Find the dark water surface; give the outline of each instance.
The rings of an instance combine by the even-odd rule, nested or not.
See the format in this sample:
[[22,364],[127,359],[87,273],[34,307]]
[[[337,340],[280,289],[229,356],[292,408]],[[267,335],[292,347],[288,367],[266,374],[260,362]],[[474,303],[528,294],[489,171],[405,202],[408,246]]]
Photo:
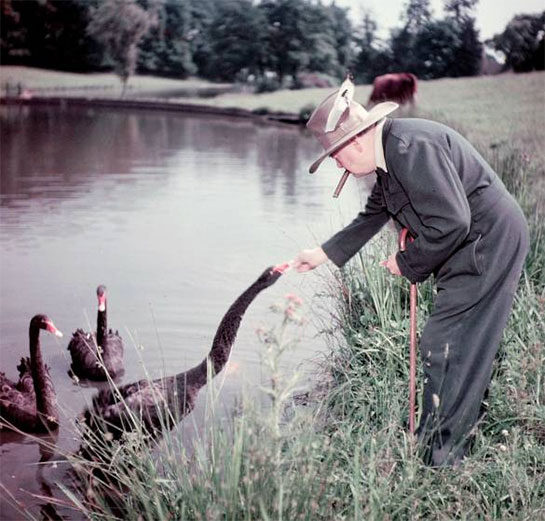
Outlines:
[[[0,107],[1,134],[0,319],[1,370],[16,380],[18,358],[28,354],[28,323],[35,313],[47,313],[66,337],[60,340],[42,332],[42,349],[54,381],[63,418],[56,445],[62,452],[79,446],[68,421],[80,414],[97,388],[76,386],[67,375],[69,360],[66,348],[72,332],[79,327],[94,330],[96,323],[96,285],[108,286],[109,324],[125,338],[125,384],[149,375],[153,378],[186,370],[202,360],[210,347],[218,322],[234,299],[269,265],[292,259],[301,248],[315,246],[352,217],[360,200],[350,179],[339,201],[330,198],[339,175],[331,161],[317,176],[306,173],[319,148],[300,128],[267,126],[246,120],[187,116],[176,114],[68,108]],[[251,387],[263,378],[256,328],[278,322],[268,306],[282,301],[286,292],[302,296],[307,324],[298,348],[289,361],[292,367],[326,349],[323,337],[317,336],[316,311],[322,305],[314,295],[321,281],[318,273],[300,275],[290,271],[253,302],[242,323],[221,391],[227,402],[246,382]],[[65,479],[62,467],[36,465],[43,455],[33,438],[2,435],[0,460],[2,485],[39,517],[47,503],[29,494],[62,495],[53,483]],[[18,518],[6,501],[4,489],[0,519]],[[78,518],[63,508],[56,510],[65,518]],[[199,407],[187,420],[199,417]]]

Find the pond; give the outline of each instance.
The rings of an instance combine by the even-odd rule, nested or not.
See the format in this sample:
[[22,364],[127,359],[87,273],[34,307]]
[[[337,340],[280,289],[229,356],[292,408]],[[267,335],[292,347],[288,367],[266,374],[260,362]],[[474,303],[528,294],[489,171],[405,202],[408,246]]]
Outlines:
[[[299,127],[264,124],[255,120],[192,116],[160,112],[64,107],[0,107],[2,150],[1,159],[0,252],[1,311],[0,316],[1,370],[16,381],[18,358],[28,355],[28,324],[34,313],[46,313],[65,335],[61,340],[42,332],[42,352],[51,372],[61,410],[61,424],[56,445],[62,452],[79,446],[69,422],[82,412],[97,387],[77,385],[67,375],[70,363],[66,346],[76,328],[96,329],[96,286],[104,283],[108,289],[108,318],[110,327],[118,329],[125,341],[125,372],[122,383],[184,371],[200,362],[209,350],[217,325],[234,299],[255,280],[265,267],[292,259],[300,249],[322,242],[356,213],[361,197],[351,178],[338,201],[331,197],[340,173],[331,160],[317,175],[308,175],[307,168],[319,151],[317,144]],[[317,334],[325,317],[318,318],[322,303],[316,293],[328,268],[304,275],[290,271],[254,300],[244,318],[224,378],[221,398],[227,404],[245,385],[251,389],[264,377],[259,355],[263,350],[255,330],[278,322],[268,308],[290,292],[301,296],[307,325],[301,328],[299,345],[288,361],[291,368],[301,363],[303,371],[312,371],[312,359],[327,349],[322,335]],[[31,494],[46,495],[56,480],[62,480],[64,469],[36,466],[41,456],[35,439],[2,434],[0,461],[3,485],[1,519],[18,518],[6,500],[6,489],[37,515],[46,508],[45,503]],[[72,513],[60,510],[63,517],[77,519]],[[198,421],[200,403],[192,416]]]

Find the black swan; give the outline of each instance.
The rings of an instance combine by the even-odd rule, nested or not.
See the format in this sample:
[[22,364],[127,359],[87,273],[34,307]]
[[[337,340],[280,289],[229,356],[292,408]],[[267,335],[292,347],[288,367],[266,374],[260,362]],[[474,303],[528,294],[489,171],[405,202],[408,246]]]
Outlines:
[[105,286],[99,285],[96,290],[98,302],[97,321],[97,327],[96,334],[86,333],[80,328],[73,335],[68,347],[72,360],[71,371],[79,378],[85,378],[91,380],[107,380],[108,375],[114,380],[123,374],[123,342],[118,333],[107,329],[107,298]]
[[155,437],[165,429],[169,429],[177,423],[193,409],[198,392],[207,382],[207,366],[210,359],[213,375],[218,374],[226,364],[244,313],[250,304],[261,291],[275,283],[281,275],[291,265],[285,264],[267,268],[251,286],[238,297],[225,314],[216,332],[210,352],[200,364],[185,372],[151,381],[145,380],[125,385],[115,390],[102,390],[94,397],[91,410],[87,409],[84,414],[84,423],[94,432],[109,432],[108,439],[120,439],[123,433],[131,431],[140,425],[149,434]]
[[49,373],[48,367],[44,364],[40,347],[39,337],[40,329],[44,329],[61,338],[63,334],[56,328],[51,320],[45,315],[39,314],[31,319],[29,328],[30,358],[24,357],[18,367],[20,377],[17,385],[6,378],[4,373],[0,373],[0,425],[8,427],[13,427],[24,432],[31,433],[52,431],[58,428],[58,419],[57,406],[54,388]]

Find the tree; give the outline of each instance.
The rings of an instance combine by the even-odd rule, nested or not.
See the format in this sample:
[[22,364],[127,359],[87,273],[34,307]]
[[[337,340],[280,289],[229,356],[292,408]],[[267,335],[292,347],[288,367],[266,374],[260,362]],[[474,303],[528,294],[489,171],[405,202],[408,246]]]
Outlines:
[[87,27],[88,33],[104,45],[109,56],[113,63],[115,73],[119,76],[123,86],[122,96],[125,91],[128,79],[135,71],[138,55],[138,45],[142,39],[153,25],[157,24],[157,11],[162,4],[162,0],[156,0],[150,1],[149,11],[145,9],[132,0],[105,0],[99,6],[91,10],[91,19]]
[[418,75],[417,66],[415,62],[416,58],[415,38],[422,29],[431,19],[430,0],[407,0],[404,13],[400,16],[405,25],[400,29],[395,29],[391,31],[390,44],[392,60],[390,68],[393,71],[403,71],[412,72]]
[[475,75],[480,73],[483,48],[481,41],[480,43],[478,32],[475,26],[475,20],[472,14],[478,0],[446,0],[445,5],[445,11],[447,14],[447,19],[452,22],[458,34],[459,44],[455,53],[455,58],[449,71],[449,75],[454,77]]
[[217,10],[216,4],[223,0],[191,0],[187,0],[188,5],[190,12],[190,25],[188,37],[192,59],[196,66],[199,75],[209,78],[213,72],[211,65],[215,58],[210,41],[210,31],[212,30]]
[[217,6],[216,15],[208,33],[211,52],[210,61],[207,65],[207,75],[213,79],[232,81],[236,79],[239,74],[260,74],[263,68],[263,52],[266,29],[266,20],[262,12],[254,6],[250,0],[225,0]]
[[479,0],[445,0],[444,9],[448,16],[452,18],[462,26],[463,22],[472,17],[472,12]]
[[89,20],[89,7],[95,0],[84,2],[77,0],[1,0],[2,23],[0,25],[0,35],[1,61],[5,64],[20,64],[61,70],[80,71],[97,70],[102,62],[103,52],[100,46],[86,34],[85,29]]
[[302,0],[265,0],[258,5],[265,15],[267,20],[266,51],[267,60],[266,65],[268,69],[275,72],[280,86],[287,75],[296,76],[297,72],[306,68],[310,60],[309,50],[315,42],[311,42],[310,36],[313,34],[305,24],[306,17],[309,4]]
[[346,74],[346,69],[350,66],[353,59],[353,28],[350,20],[348,16],[348,10],[337,6],[334,3],[328,8],[333,21],[333,30],[335,41],[335,46],[337,54],[337,61],[339,65],[339,76],[344,78]]
[[196,73],[197,69],[191,54],[191,41],[195,34],[191,27],[191,10],[187,0],[170,0],[158,9],[157,18],[157,24],[151,28],[147,35],[142,39],[137,65],[139,71],[182,78]]
[[491,43],[497,51],[501,51],[505,55],[506,61],[506,67],[511,68],[516,72],[527,72],[533,70],[544,70],[543,53],[545,33],[545,10],[542,13],[533,15],[527,14],[516,15],[508,24],[502,33],[494,36],[489,43]]
[[402,19],[405,22],[404,27],[409,33],[415,34],[419,32],[419,30],[431,20],[430,0],[407,0],[405,11],[402,15]]
[[[348,51],[346,47],[350,32],[347,33],[345,23],[349,23],[345,11],[334,6],[326,7],[320,4],[316,5],[308,4],[302,23],[302,30],[307,36],[306,50],[308,57],[302,69],[319,72],[338,77],[343,77],[346,73],[346,65],[345,58]],[[297,84],[297,77],[298,70],[294,71],[294,79]],[[343,60],[343,64],[339,63],[340,55]],[[345,19],[341,18],[344,13]]]
[[388,70],[395,72],[403,71],[415,73],[415,74],[419,75],[415,68],[415,42],[416,34],[411,31],[407,26],[400,29],[392,29],[389,44],[392,60]]
[[439,20],[430,22],[423,27],[415,38],[415,73],[419,77],[427,79],[438,78],[451,75],[456,59],[456,54],[460,44],[459,35],[457,30],[453,23],[447,20]]
[[355,81],[359,83],[371,83],[377,75],[387,72],[392,61],[392,56],[388,47],[380,49],[380,43],[376,37],[377,25],[370,12],[365,12],[362,23],[354,39],[358,49],[356,56],[350,68],[354,76]]

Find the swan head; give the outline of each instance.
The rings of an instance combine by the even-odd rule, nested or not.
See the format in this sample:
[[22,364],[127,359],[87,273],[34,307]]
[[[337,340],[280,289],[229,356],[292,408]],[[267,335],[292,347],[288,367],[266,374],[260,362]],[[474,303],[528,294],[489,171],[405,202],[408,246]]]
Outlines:
[[271,266],[264,270],[264,271],[257,280],[256,283],[264,288],[266,288],[274,284],[280,277],[286,268],[282,269],[283,264],[277,266]]
[[102,285],[99,285],[96,290],[98,302],[98,307],[99,311],[105,311],[106,307],[106,286]]
[[46,315],[42,314],[38,314],[33,317],[30,323],[30,329],[37,328],[46,330],[51,333],[60,338],[64,337],[63,336],[62,332],[58,330],[51,319]]

